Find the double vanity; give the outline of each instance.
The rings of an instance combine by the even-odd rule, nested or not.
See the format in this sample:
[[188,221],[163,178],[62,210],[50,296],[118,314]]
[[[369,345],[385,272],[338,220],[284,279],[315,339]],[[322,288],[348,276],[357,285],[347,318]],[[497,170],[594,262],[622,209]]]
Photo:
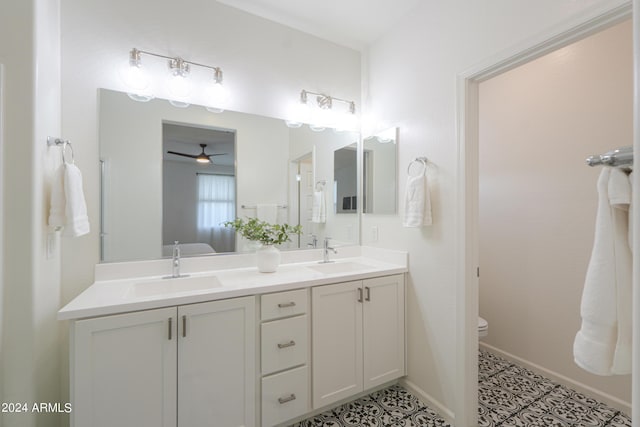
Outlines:
[[70,320],[72,425],[79,426],[264,426],[285,425],[355,397],[363,392],[394,381],[405,375],[405,275],[408,265],[406,253],[366,247],[343,247],[331,263],[320,263],[322,250],[282,252],[283,262],[275,273],[258,273],[253,255],[243,254],[188,258],[182,259],[182,271],[187,277],[171,278],[171,260],[161,260],[103,264],[96,265],[96,282],[58,312],[59,320]]

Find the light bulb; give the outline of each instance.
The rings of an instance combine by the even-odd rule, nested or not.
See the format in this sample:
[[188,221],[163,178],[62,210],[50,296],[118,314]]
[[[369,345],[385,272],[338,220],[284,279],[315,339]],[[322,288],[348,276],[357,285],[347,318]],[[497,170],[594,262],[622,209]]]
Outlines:
[[209,112],[219,113],[223,112],[229,99],[229,95],[227,90],[221,82],[214,81],[210,84],[208,84],[205,90],[205,94],[207,101],[208,106],[207,109]]
[[191,92],[191,86],[189,80],[184,76],[180,74],[176,74],[170,76],[167,81],[168,92],[172,98],[168,101],[174,106],[180,108],[187,108],[190,104],[186,100]]
[[345,113],[339,114],[335,123],[335,130],[340,132],[341,131],[353,131],[357,129],[357,117],[351,113],[347,112]]
[[315,131],[322,131],[328,127],[333,127],[333,110],[326,108],[314,108],[312,113],[312,117],[310,123],[310,128]]
[[119,75],[125,86],[129,97],[134,100],[142,102],[146,102],[152,100],[153,96],[149,89],[149,78],[147,73],[140,63],[140,52],[134,49],[130,53],[129,61],[121,65],[119,71]]
[[310,114],[308,103],[300,101],[295,104],[291,110],[291,119],[285,121],[286,125],[291,128],[297,128],[301,127],[303,123],[308,123]]

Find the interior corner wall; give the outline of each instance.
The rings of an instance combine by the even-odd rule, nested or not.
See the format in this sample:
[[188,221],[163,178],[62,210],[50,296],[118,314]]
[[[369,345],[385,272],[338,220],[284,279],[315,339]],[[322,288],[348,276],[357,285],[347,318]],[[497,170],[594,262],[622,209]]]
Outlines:
[[4,124],[2,158],[12,160],[4,162],[2,180],[4,203],[2,231],[3,256],[2,339],[2,384],[3,402],[25,402],[28,406],[27,413],[2,413],[2,424],[8,426],[59,425],[60,415],[53,413],[40,413],[31,409],[34,404],[60,401],[59,352],[59,324],[55,318],[60,305],[60,259],[57,253],[46,255],[48,179],[53,169],[53,158],[60,158],[46,147],[46,136],[60,132],[60,84],[59,1],[35,0],[30,1],[8,0],[3,3],[3,12],[0,16],[0,63],[4,64],[3,120]]
[[582,161],[585,157],[628,145],[633,140],[633,64],[631,19],[614,26],[480,84],[480,179],[479,183],[480,231],[480,315],[490,322],[489,336],[483,341],[499,350],[560,375],[571,385],[578,384],[617,399],[629,410],[631,398],[631,376],[604,377],[591,374],[579,368],[573,361],[573,340],[580,327],[580,304],[585,277],[593,244],[598,196],[596,185],[601,167],[589,168]]
[[[446,416],[454,417],[456,405],[456,333],[456,295],[458,284],[456,280],[456,216],[459,184],[457,174],[459,169],[456,112],[456,76],[521,43],[526,43],[535,38],[544,30],[552,30],[567,23],[582,23],[604,12],[628,4],[624,1],[599,0],[587,3],[568,0],[544,0],[536,2],[513,2],[509,0],[497,0],[490,2],[421,2],[411,14],[398,22],[395,28],[369,47],[368,54],[368,83],[365,110],[373,131],[392,126],[399,126],[398,151],[399,183],[398,189],[400,213],[396,215],[363,215],[362,230],[363,244],[409,251],[410,264],[407,297],[408,384]],[[401,227],[402,202],[406,181],[405,171],[410,160],[425,155],[431,163],[429,170],[434,225],[418,229]],[[371,228],[378,227],[378,240],[373,242]]]

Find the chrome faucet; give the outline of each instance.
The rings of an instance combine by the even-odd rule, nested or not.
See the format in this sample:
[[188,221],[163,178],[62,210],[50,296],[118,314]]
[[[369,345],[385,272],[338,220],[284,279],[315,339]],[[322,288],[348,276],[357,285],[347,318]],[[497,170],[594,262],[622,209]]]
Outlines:
[[318,240],[316,235],[314,234],[312,234],[311,237],[311,242],[307,244],[307,247],[310,248],[317,248],[317,244]]
[[179,244],[178,240],[174,241],[172,261],[172,278],[177,278],[181,277],[180,272],[180,259],[181,253]]
[[337,254],[338,250],[333,247],[330,247],[329,244],[330,237],[325,237],[324,241],[323,252],[323,261],[320,262],[323,263],[327,263],[334,262],[329,259],[329,251],[333,251],[334,254]]

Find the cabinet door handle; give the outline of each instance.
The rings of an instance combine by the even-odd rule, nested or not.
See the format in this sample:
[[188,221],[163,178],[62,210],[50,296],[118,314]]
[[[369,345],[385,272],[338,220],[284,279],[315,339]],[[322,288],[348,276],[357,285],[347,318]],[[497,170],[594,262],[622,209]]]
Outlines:
[[281,404],[282,404],[295,400],[296,398],[295,393],[294,395],[293,393],[286,397],[282,397],[278,398],[278,402]]
[[182,318],[182,336],[183,338],[186,337],[187,333],[187,319],[186,315],[183,315]]
[[357,301],[361,303],[363,302],[363,292],[362,288],[358,288],[358,299]]
[[168,340],[172,340],[172,318],[171,316],[168,320]]
[[289,347],[295,346],[296,344],[294,340],[292,340],[286,343],[278,343],[277,346],[280,350],[281,349]]
[[365,301],[369,301],[371,300],[370,295],[370,289],[369,287],[365,287]]
[[278,306],[280,308],[286,308],[295,306],[296,304],[295,302],[291,301],[292,302],[284,303],[279,303]]

